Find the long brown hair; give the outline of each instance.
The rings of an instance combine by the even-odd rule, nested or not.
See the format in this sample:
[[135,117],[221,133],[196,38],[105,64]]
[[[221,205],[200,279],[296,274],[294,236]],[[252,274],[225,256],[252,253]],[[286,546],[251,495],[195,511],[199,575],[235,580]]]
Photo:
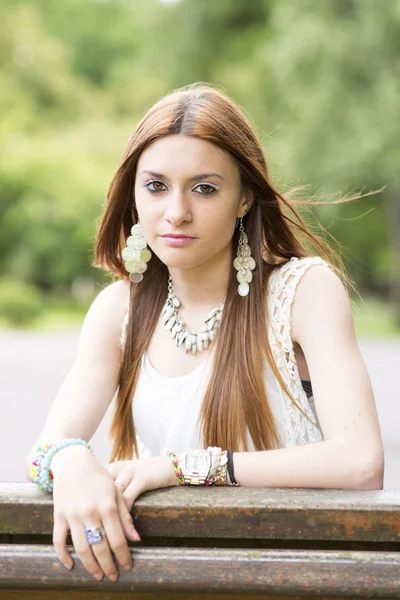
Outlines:
[[[205,448],[209,445],[237,451],[247,451],[246,425],[257,451],[279,447],[279,439],[264,384],[265,359],[269,362],[281,386],[286,391],[284,383],[274,362],[268,340],[268,320],[266,301],[268,281],[275,268],[295,256],[299,258],[319,254],[335,269],[347,288],[349,280],[340,257],[321,235],[313,233],[294,205],[307,206],[311,201],[290,199],[274,189],[269,179],[265,157],[252,125],[238,105],[217,88],[206,84],[193,84],[172,92],[151,107],[139,123],[127,146],[120,165],[110,185],[96,243],[94,265],[109,271],[121,279],[129,277],[120,256],[132,226],[138,219],[134,195],[134,186],[137,162],[142,151],[152,142],[170,134],[193,136],[210,141],[230,154],[239,169],[242,188],[253,193],[254,202],[243,223],[256,264],[250,294],[241,298],[237,292],[236,272],[232,264],[225,305],[224,314],[215,344],[214,368],[203,401],[199,417]],[[119,387],[110,433],[113,445],[110,461],[131,459],[139,456],[132,411],[132,402],[143,354],[148,346],[167,296],[168,268],[154,253],[141,284],[130,283],[131,290],[127,336],[119,372]],[[237,250],[238,228],[233,237],[232,254]],[[292,401],[304,413],[292,396]]]

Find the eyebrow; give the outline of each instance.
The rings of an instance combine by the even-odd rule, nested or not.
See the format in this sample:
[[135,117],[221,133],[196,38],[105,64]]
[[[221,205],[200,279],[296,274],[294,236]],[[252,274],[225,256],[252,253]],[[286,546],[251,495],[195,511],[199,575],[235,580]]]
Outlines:
[[[211,177],[217,177],[221,179],[221,180],[225,180],[223,176],[217,173],[210,172],[208,173],[201,173],[193,176],[189,178],[189,181],[193,181],[199,179]],[[168,180],[167,176],[161,173],[159,173],[147,170],[143,170],[139,175],[148,174],[155,177],[162,179]]]

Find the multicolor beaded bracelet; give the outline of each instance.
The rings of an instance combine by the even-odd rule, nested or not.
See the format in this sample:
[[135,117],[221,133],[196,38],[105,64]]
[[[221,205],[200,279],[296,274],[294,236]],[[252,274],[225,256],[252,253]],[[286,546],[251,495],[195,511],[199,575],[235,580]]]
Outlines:
[[79,438],[69,438],[55,442],[46,443],[41,446],[37,446],[35,459],[32,463],[30,474],[33,481],[38,484],[41,489],[51,493],[53,489],[53,476],[50,467],[51,460],[57,452],[71,445],[82,445],[88,448],[93,455],[92,447],[85,441]]
[[173,452],[172,451],[168,451],[168,455],[170,459],[171,458],[173,465],[174,470],[180,485],[185,485],[185,479],[183,475],[182,471],[179,465],[179,459],[177,455]]

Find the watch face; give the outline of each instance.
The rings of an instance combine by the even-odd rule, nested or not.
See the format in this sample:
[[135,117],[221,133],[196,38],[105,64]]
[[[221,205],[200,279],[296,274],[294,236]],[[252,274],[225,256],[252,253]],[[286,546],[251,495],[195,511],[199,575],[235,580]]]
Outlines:
[[186,454],[182,470],[183,470],[184,475],[193,473],[205,476],[208,474],[209,466],[209,457],[206,451],[197,451],[193,452],[189,452]]

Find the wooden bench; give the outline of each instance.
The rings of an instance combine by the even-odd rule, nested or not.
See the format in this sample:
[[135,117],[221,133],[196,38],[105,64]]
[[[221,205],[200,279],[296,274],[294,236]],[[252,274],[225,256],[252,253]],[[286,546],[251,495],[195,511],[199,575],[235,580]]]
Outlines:
[[138,544],[130,543],[134,566],[130,572],[120,571],[118,582],[112,583],[105,578],[99,583],[87,573],[74,553],[75,566],[69,573],[57,559],[52,544],[52,498],[32,483],[2,483],[0,487],[0,600],[96,599],[185,600],[215,599],[320,598],[400,598],[400,490],[369,491],[343,490],[244,488],[169,488],[143,494],[133,508],[134,520],[143,541]]

